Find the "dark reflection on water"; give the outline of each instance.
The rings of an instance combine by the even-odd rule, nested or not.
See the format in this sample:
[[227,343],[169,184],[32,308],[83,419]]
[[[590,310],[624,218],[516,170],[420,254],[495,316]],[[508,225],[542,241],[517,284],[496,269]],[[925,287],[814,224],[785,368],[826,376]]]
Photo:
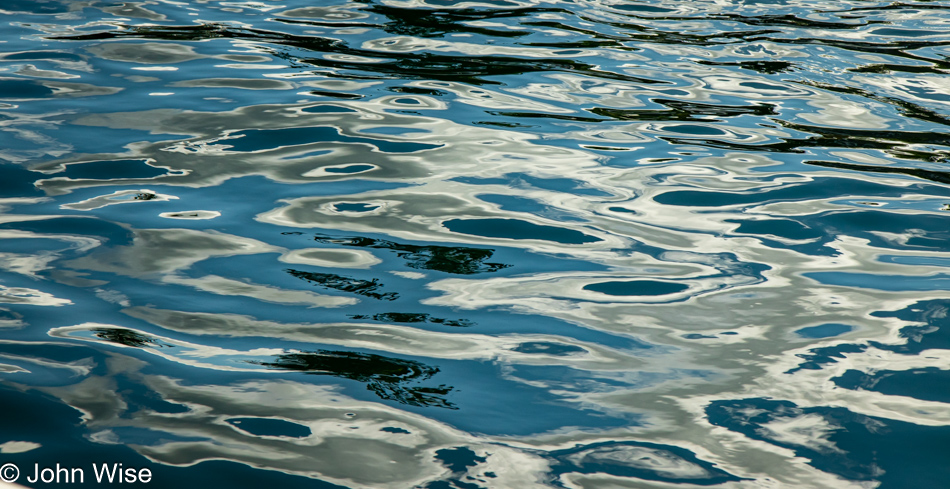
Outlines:
[[366,280],[351,278],[333,274],[301,271],[293,269],[287,269],[286,272],[293,276],[313,284],[328,288],[356,294],[379,300],[386,300],[390,301],[398,299],[399,295],[395,292],[378,293],[376,291],[382,287],[378,279]]
[[316,375],[331,375],[366,383],[366,388],[383,399],[414,406],[458,409],[444,397],[454,389],[443,384],[435,387],[421,386],[407,387],[406,383],[415,383],[427,380],[439,372],[439,368],[428,366],[417,361],[395,359],[377,355],[353,352],[323,350],[314,352],[288,353],[279,355],[273,362],[253,362],[266,367],[298,371]]
[[174,347],[174,345],[163,345],[155,338],[131,330],[119,328],[98,328],[93,330],[96,336],[105,340],[124,345],[137,348],[152,347],[161,347],[163,346]]
[[314,240],[321,243],[357,247],[395,250],[397,256],[405,260],[408,267],[463,275],[495,271],[512,266],[508,264],[485,262],[493,256],[493,250],[466,247],[424,246],[404,244],[392,241],[361,237],[343,238],[335,238],[317,235]]
[[6,409],[0,432],[0,463],[76,465],[107,461],[152,468],[156,487],[273,485],[365,488],[666,488],[690,486],[840,489],[942,487],[946,478],[947,405],[950,178],[950,9],[942,2],[779,0],[742,1],[376,0],[310,2],[7,0],[0,8],[0,400]]
[[473,322],[465,319],[451,320],[442,318],[434,317],[427,313],[406,313],[390,312],[371,315],[355,314],[349,316],[350,318],[358,320],[370,320],[383,322],[406,323],[416,323],[425,322],[455,327],[465,327],[474,326]]

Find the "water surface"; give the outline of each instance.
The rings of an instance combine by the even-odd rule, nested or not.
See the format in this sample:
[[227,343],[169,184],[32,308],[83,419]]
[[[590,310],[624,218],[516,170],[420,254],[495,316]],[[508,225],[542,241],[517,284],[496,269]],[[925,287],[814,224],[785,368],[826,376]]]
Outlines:
[[920,1],[437,0],[121,2],[8,0],[0,8],[0,301],[0,462],[18,464],[24,482],[35,464],[87,467],[102,462],[149,468],[158,487],[537,488],[927,488],[947,485],[950,432],[950,299],[950,174],[950,3]]

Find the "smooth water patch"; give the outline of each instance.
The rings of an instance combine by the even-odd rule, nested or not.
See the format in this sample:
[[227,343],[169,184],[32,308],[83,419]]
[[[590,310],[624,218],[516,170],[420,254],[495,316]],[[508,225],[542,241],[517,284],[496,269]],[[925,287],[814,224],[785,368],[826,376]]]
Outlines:
[[578,231],[570,229],[536,224],[518,219],[454,219],[441,223],[448,229],[453,232],[493,238],[500,238],[522,240],[527,240],[531,239],[549,241],[565,244],[581,244],[597,242],[603,240]]
[[364,165],[358,164],[356,165],[350,165],[343,167],[325,167],[324,171],[331,173],[350,174],[364,172],[372,169],[376,166],[366,164]]
[[339,204],[334,204],[334,208],[338,211],[345,212],[368,212],[379,208],[379,206],[370,204],[362,203],[337,203]]
[[854,329],[852,326],[843,324],[830,323],[803,328],[796,330],[795,333],[804,338],[810,338],[814,339],[838,336],[851,331]]
[[633,281],[625,281],[603,282],[585,285],[583,289],[613,296],[656,296],[679,293],[689,288],[687,284],[661,281],[639,280]]
[[950,274],[937,274],[926,276],[904,276],[882,275],[863,273],[826,272],[803,273],[803,275],[823,284],[890,291],[915,291],[950,290]]

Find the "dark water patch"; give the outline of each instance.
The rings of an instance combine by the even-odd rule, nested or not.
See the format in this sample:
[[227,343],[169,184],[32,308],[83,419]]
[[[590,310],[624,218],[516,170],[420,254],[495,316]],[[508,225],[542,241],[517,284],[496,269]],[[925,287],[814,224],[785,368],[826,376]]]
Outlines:
[[239,418],[231,418],[224,420],[228,423],[245,432],[258,436],[265,436],[303,438],[310,436],[312,433],[309,427],[295,423],[275,418],[262,418],[243,417]]
[[950,172],[917,168],[865,165],[858,164],[826,161],[806,161],[803,163],[811,165],[862,172],[890,174],[901,174],[916,177],[925,180],[945,184],[950,184]]
[[886,275],[859,273],[827,272],[812,272],[801,274],[822,284],[887,291],[915,291],[950,290],[950,274],[940,274],[923,277]]
[[54,91],[46,86],[36,81],[5,78],[7,79],[0,79],[0,99],[8,99],[12,100],[45,98],[53,95]]
[[397,383],[413,380],[426,380],[440,371],[437,367],[432,367],[416,361],[398,359],[372,354],[344,351],[320,350],[296,353],[279,354],[273,362],[250,362],[264,366],[304,372],[319,375],[334,375],[363,382],[377,380],[392,383]]
[[71,61],[80,61],[84,58],[76,54],[63,51],[52,51],[39,50],[35,51],[27,51],[14,53],[0,54],[0,60],[6,61],[9,60],[48,60]]
[[700,136],[719,135],[723,136],[727,135],[727,132],[714,127],[698,125],[666,125],[662,127],[663,131],[684,134],[696,135]]
[[[418,100],[410,98],[401,98],[393,100],[393,102],[398,104],[409,105],[422,105],[422,103]],[[401,132],[397,134],[404,134]],[[368,132],[374,132],[373,130]],[[413,132],[411,131],[405,131],[408,132]]]
[[874,35],[901,37],[916,37],[948,35],[950,31],[940,31],[928,30],[908,29],[886,28],[878,28],[869,32]]
[[251,363],[271,368],[295,371],[316,375],[329,375],[352,380],[366,384],[366,388],[385,400],[418,407],[435,407],[456,409],[455,405],[444,398],[454,389],[449,386],[441,385],[434,387],[408,385],[425,381],[440,371],[437,367],[429,366],[417,361],[392,358],[373,354],[343,351],[320,350],[309,352],[279,354],[273,362],[248,361]]
[[448,469],[454,473],[465,472],[471,467],[474,467],[481,463],[486,462],[487,458],[483,457],[478,457],[474,451],[466,447],[456,447],[454,448],[437,450],[434,457],[440,461]]
[[479,479],[465,474],[472,468],[487,461],[487,457],[480,457],[472,450],[467,447],[460,446],[452,448],[437,450],[434,458],[451,472],[451,476],[445,479],[431,482],[422,487],[422,489],[487,489],[487,487],[477,483],[479,482],[485,483],[485,479]]
[[701,334],[691,333],[693,334],[686,334],[681,336],[682,338],[687,339],[693,340],[702,339],[716,339],[716,336],[705,335]]
[[325,104],[321,104],[308,107],[301,110],[302,112],[307,113],[357,113],[357,111],[351,108],[334,105]]
[[23,13],[46,14],[63,13],[70,10],[67,3],[54,0],[11,0],[3,2],[3,10],[13,13]]
[[754,61],[720,62],[715,62],[704,60],[700,60],[696,62],[703,65],[712,66],[737,67],[741,69],[753,71],[763,74],[771,75],[776,74],[793,72],[796,65],[790,62],[784,61],[762,61],[758,60]]
[[549,241],[565,244],[582,244],[603,241],[598,238],[590,236],[582,232],[570,229],[536,224],[526,221],[515,219],[454,219],[442,222],[442,225],[453,232],[486,237],[523,240],[530,239]]
[[426,246],[405,244],[391,241],[362,237],[336,238],[324,235],[316,235],[314,240],[323,243],[377,249],[387,249],[395,251],[397,256],[405,260],[408,267],[418,269],[433,270],[448,273],[466,275],[480,273],[493,272],[512,266],[507,264],[485,262],[495,254],[492,249],[430,245]]
[[402,93],[418,95],[423,95],[441,97],[446,96],[447,92],[441,90],[408,86],[399,86],[395,87],[390,87],[386,89],[396,93]]
[[66,165],[64,177],[75,179],[93,179],[97,180],[120,179],[148,179],[168,174],[168,170],[150,165],[148,160],[112,160],[110,161],[95,161]]
[[[551,58],[537,58],[531,59],[503,56],[454,56],[424,52],[420,53],[402,53],[395,59],[372,64],[373,79],[424,80],[434,80],[475,85],[497,85],[502,83],[494,80],[502,77],[532,73],[558,72],[596,76],[630,83],[649,84],[658,84],[667,82],[597,69],[595,65],[567,59]],[[325,58],[299,57],[297,61],[317,68],[358,72],[366,72],[366,63],[333,60]],[[283,42],[307,52],[335,50],[327,44],[298,39]],[[386,52],[349,49],[334,49],[358,56],[373,57],[388,56]]]
[[[539,119],[547,119],[563,121],[595,123],[607,120],[590,117],[558,114],[554,114],[543,112],[507,111],[486,111],[487,114],[501,118],[516,118]],[[492,125],[500,125],[498,122]],[[523,126],[532,127],[529,125],[523,125]],[[480,122],[483,124],[486,122]]]
[[611,5],[611,8],[624,11],[637,12],[660,13],[665,13],[674,12],[674,9],[667,8],[644,4],[617,4],[615,5]]
[[[529,32],[522,32],[505,29],[492,29],[479,25],[479,21],[526,17],[536,13],[565,11],[561,9],[519,8],[516,2],[486,2],[486,4],[504,8],[504,11],[490,8],[468,8],[434,9],[404,8],[388,5],[374,4],[362,10],[382,16],[390,20],[380,25],[381,29],[391,34],[421,37],[442,37],[449,33],[465,33],[482,35],[490,37],[510,37],[514,38],[526,36]],[[450,1],[442,2],[429,0],[425,4],[436,7],[455,7],[455,3]]]
[[771,103],[753,103],[749,105],[738,105],[710,104],[670,99],[657,98],[650,101],[668,108],[663,110],[647,109],[632,109],[598,108],[588,109],[592,114],[617,120],[678,121],[697,121],[720,122],[716,117],[728,118],[746,115],[766,116],[777,115],[776,105]]
[[881,74],[902,73],[927,73],[931,74],[944,75],[948,73],[946,70],[940,69],[933,66],[923,65],[925,66],[914,66],[890,64],[871,64],[847,70],[856,73],[870,73]]
[[815,339],[822,338],[827,338],[837,336],[849,332],[854,328],[848,325],[832,323],[798,329],[794,332],[802,337]]
[[[946,477],[950,477],[950,468],[943,461],[942,447],[950,433],[949,427],[932,427],[862,415],[839,407],[823,407],[801,408],[791,402],[760,399],[714,401],[705,411],[711,423],[742,434],[749,438],[766,442],[793,451],[817,469],[853,481],[879,482],[882,487],[938,487]],[[799,430],[812,429],[824,435],[803,443],[793,443],[789,433],[779,432],[781,425],[797,421],[802,425]]]
[[578,346],[560,343],[535,341],[537,342],[525,342],[520,344],[511,350],[521,353],[532,354],[544,354],[549,355],[564,356],[588,351]]
[[306,93],[311,95],[325,97],[335,98],[347,100],[357,100],[365,97],[365,95],[342,92],[338,92],[319,90],[311,90]]
[[854,195],[898,196],[906,189],[874,183],[834,177],[828,178],[818,178],[806,184],[792,184],[749,192],[729,192],[685,190],[664,192],[653,197],[655,202],[666,205],[701,207],[724,207],[738,205],[760,205],[770,202],[784,202],[828,198],[840,195],[840,187],[847,186]]
[[787,140],[790,144],[794,141],[798,148],[811,147],[834,147],[890,150],[901,149],[906,146],[923,145],[950,146],[950,134],[934,131],[910,131],[850,129],[793,123],[776,119],[785,128],[815,135],[817,136],[804,141]]
[[748,16],[733,14],[714,14],[709,17],[716,20],[726,20],[738,22],[749,26],[784,27],[799,27],[824,30],[856,30],[869,25],[886,23],[883,21],[869,20],[865,22],[831,22],[805,18],[800,17],[793,14],[777,15],[768,15]]
[[306,281],[309,283],[330,289],[352,293],[379,300],[383,300],[392,301],[398,299],[399,294],[395,292],[380,293],[376,291],[384,286],[375,278],[371,280],[364,280],[327,273],[309,272],[292,269],[287,269],[286,272],[295,277]]
[[437,145],[403,142],[394,142],[385,140],[345,136],[341,135],[338,129],[330,127],[302,127],[300,128],[272,129],[254,129],[241,131],[230,134],[231,139],[226,140],[222,144],[232,147],[227,150],[236,152],[259,151],[281,147],[301,145],[324,142],[368,143],[386,152],[405,153],[437,148]]
[[473,124],[479,125],[501,127],[510,128],[535,128],[539,126],[523,124],[515,122],[495,121],[475,121]]
[[0,197],[4,198],[24,196],[31,196],[40,192],[33,183],[37,180],[37,173],[12,164],[0,164],[0,171],[4,177],[0,179]]
[[96,337],[115,343],[137,348],[156,347],[174,347],[174,345],[165,344],[156,338],[132,330],[121,328],[97,328],[92,330]]
[[379,208],[379,206],[370,204],[360,203],[337,203],[339,204],[334,204],[334,208],[338,211],[345,212],[368,212]]
[[126,30],[118,31],[105,31],[81,34],[58,36],[48,36],[49,40],[88,41],[95,41],[128,38],[153,39],[171,41],[198,41],[224,38],[239,37],[240,29],[229,30],[228,25],[219,23],[210,22],[197,25],[171,25],[129,26]]
[[620,207],[611,207],[607,209],[612,212],[617,212],[636,215],[639,214],[636,210]]
[[365,172],[376,168],[374,165],[362,164],[355,165],[351,165],[343,167],[332,167],[324,168],[324,171],[331,173],[349,174]]
[[581,145],[581,147],[588,150],[597,151],[631,151],[633,148],[623,147],[611,147],[603,146],[585,145]]
[[751,88],[755,89],[759,91],[770,92],[770,91],[783,92],[787,91],[787,87],[783,85],[777,84],[771,84],[759,82],[740,82],[739,86],[747,88]]
[[397,434],[411,434],[411,432],[407,430],[401,428],[395,427],[384,427],[380,429],[380,431],[385,432]]
[[380,322],[395,323],[430,323],[453,327],[466,327],[475,326],[474,322],[464,319],[452,320],[435,317],[427,313],[408,313],[390,312],[370,315],[362,314],[352,314],[348,316],[355,320],[371,320]]
[[635,280],[633,281],[622,281],[604,282],[586,285],[582,289],[613,296],[655,296],[673,294],[684,291],[690,287],[686,284],[661,281],[643,280]]
[[588,48],[612,47],[622,45],[615,40],[583,40],[577,41],[552,42],[550,41],[534,42],[523,42],[522,45],[529,47],[542,47],[568,49],[573,50],[568,52],[558,52],[557,54],[566,55],[570,53],[578,53],[578,50]]

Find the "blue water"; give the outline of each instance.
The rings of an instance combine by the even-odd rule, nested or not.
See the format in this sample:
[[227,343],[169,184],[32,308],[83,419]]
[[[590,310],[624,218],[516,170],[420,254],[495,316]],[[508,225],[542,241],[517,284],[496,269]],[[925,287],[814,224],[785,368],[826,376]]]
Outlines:
[[[7,0],[0,7],[0,476],[26,487],[99,486],[92,463],[149,471],[151,487],[476,488],[950,488],[950,230],[950,2],[789,0],[574,0],[143,1]],[[57,465],[83,472],[84,480],[53,480]]]

